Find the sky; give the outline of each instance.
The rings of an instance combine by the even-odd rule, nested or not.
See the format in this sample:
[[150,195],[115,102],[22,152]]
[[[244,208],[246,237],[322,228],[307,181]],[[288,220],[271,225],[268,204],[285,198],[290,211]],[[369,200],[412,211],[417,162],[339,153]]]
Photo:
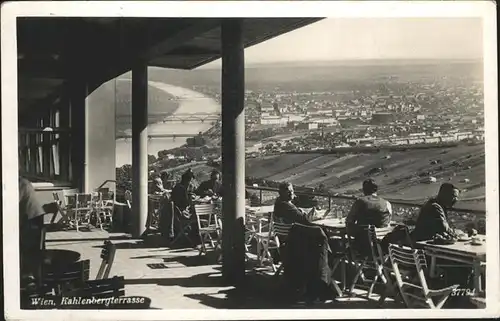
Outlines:
[[[478,18],[328,18],[256,45],[245,50],[245,64],[303,61],[324,61],[370,59],[481,59],[483,55],[483,47],[482,20]],[[219,60],[206,65],[210,69],[221,65]]]

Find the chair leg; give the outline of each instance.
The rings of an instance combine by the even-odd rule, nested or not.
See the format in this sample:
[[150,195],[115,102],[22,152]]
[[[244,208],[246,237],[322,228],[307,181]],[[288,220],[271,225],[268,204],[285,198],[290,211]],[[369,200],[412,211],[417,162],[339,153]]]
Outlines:
[[370,287],[367,294],[367,297],[370,298],[373,293],[374,288],[377,282],[379,277],[377,276],[379,275],[376,275],[371,283]]
[[79,222],[78,215],[75,211],[75,221],[76,231],[79,232]]
[[283,269],[283,264],[280,264],[274,275],[275,276],[279,276],[281,272]]
[[379,279],[383,282],[381,283],[387,284],[387,281],[383,274],[383,271],[381,266],[377,266],[376,273],[376,274],[372,282],[368,292],[368,298],[370,298],[373,293],[374,288]]
[[[342,289],[341,290],[337,283],[337,282],[333,277],[333,275],[341,263],[342,259],[341,258],[337,258],[334,262],[331,270],[332,276],[332,283],[339,297],[343,296],[344,295]],[[345,283],[343,283],[343,286],[345,286]]]
[[260,253],[262,253],[259,260],[261,267],[264,263],[264,261],[267,257],[268,250],[267,249],[268,245],[267,241],[262,240],[261,246],[262,245]]
[[101,219],[101,214],[105,215],[104,214],[104,213],[97,212],[97,221],[101,230],[104,231],[102,217]]
[[363,261],[358,267],[357,271],[354,278],[353,279],[350,289],[350,293],[353,293],[355,285],[356,285],[358,280],[361,275],[362,274],[365,263],[365,261]]
[[259,238],[257,241],[257,250],[256,248],[257,254],[257,260],[259,263],[261,258],[261,254],[262,246],[261,241]]

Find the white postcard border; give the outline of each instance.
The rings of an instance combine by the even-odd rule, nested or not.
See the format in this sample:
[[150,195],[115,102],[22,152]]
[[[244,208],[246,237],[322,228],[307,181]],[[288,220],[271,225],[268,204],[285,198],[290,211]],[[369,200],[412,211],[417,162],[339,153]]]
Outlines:
[[285,1],[265,1],[261,2],[225,1],[120,2],[116,1],[102,2],[58,2],[18,2],[2,3],[1,21],[2,79],[2,163],[4,262],[19,262],[18,243],[18,231],[11,226],[18,226],[17,206],[18,193],[17,148],[17,77],[16,16],[65,16],[69,17],[88,16],[124,17],[128,16],[143,17],[231,17],[235,16],[260,17],[390,17],[481,17],[484,22],[484,61],[486,153],[487,261],[487,308],[483,310],[284,310],[168,310],[77,311],[59,310],[29,311],[19,309],[19,284],[18,263],[4,264],[5,295],[6,319],[78,319],[93,320],[102,319],[111,320],[120,319],[124,320],[145,319],[157,320],[176,319],[272,319],[326,319],[370,317],[377,318],[418,318],[422,317],[449,318],[495,317],[499,315],[499,265],[498,170],[498,140],[497,51],[495,4],[489,1],[428,2],[424,1],[375,1],[371,2],[357,1],[322,2],[310,1],[291,2]]

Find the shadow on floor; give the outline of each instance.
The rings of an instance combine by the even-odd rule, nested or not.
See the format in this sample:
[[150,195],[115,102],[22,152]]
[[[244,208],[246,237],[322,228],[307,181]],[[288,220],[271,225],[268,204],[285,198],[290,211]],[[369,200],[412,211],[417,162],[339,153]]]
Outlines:
[[187,267],[193,267],[207,265],[211,265],[216,264],[215,258],[210,255],[205,255],[201,256],[197,255],[192,255],[188,256],[177,256],[173,257],[163,258],[163,262],[166,264],[170,263],[177,262]]
[[169,286],[194,287],[200,288],[207,287],[223,287],[227,285],[222,278],[221,273],[205,273],[183,278],[153,278],[131,279],[126,279],[124,284],[129,285],[154,284],[161,286]]
[[182,248],[171,250],[169,250],[169,253],[181,253],[195,251],[197,250],[191,247],[188,248]]
[[[199,303],[213,308],[232,309],[380,309],[377,300],[369,300],[365,298],[357,298],[343,297],[324,302],[320,302],[310,303],[293,301],[289,299],[287,289],[280,280],[266,275],[255,274],[247,277],[246,286],[241,289],[232,288],[225,290],[221,290],[216,293],[206,293],[186,294],[185,297],[199,301]],[[402,308],[401,304],[389,301],[382,307],[386,309]]]
[[[79,235],[75,235],[74,237],[68,238],[50,238],[50,235],[46,240],[46,242],[76,242],[93,241],[120,240],[130,240],[131,238],[130,236],[126,235],[114,235],[110,236],[94,237],[79,237]],[[85,231],[81,230],[80,232],[90,233],[89,231]]]
[[[155,241],[147,239],[145,240],[135,240],[128,242],[116,242],[115,244],[117,249],[147,249],[151,248],[152,249],[156,249],[160,247],[164,247],[163,248],[167,247],[168,243],[164,241]],[[93,246],[96,248],[100,248],[103,246]]]

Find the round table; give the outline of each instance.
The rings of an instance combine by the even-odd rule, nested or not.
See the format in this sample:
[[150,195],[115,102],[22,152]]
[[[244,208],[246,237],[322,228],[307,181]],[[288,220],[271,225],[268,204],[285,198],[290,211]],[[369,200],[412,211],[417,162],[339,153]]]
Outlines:
[[81,257],[81,254],[75,251],[59,249],[49,249],[44,251],[44,264],[56,267],[65,266],[79,261]]

